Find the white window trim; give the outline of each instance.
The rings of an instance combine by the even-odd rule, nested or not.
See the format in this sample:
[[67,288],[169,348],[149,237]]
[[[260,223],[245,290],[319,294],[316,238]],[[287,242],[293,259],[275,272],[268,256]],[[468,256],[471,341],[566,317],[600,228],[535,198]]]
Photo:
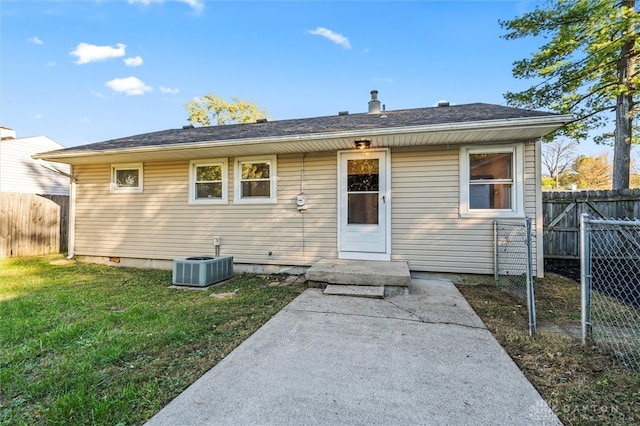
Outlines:
[[[234,204],[272,204],[277,203],[277,156],[241,157],[236,158],[234,164]],[[270,197],[249,197],[241,198],[242,183],[241,179],[242,165],[244,163],[268,163],[270,166]]]
[[[199,205],[204,204],[208,205],[215,204],[228,204],[228,160],[225,158],[220,158],[216,159],[191,160],[190,164],[189,173],[189,204]],[[211,166],[214,165],[222,165],[222,198],[196,198],[196,180],[197,176],[196,172],[196,168],[200,166]]]
[[[495,145],[479,147],[464,146],[460,148],[459,161],[460,179],[459,183],[460,189],[459,211],[460,217],[483,218],[524,218],[524,169],[523,144],[512,144],[510,145]],[[508,153],[512,153],[513,168],[512,205],[512,209],[469,209],[469,183],[470,179],[469,160],[469,154],[504,153]]]
[[[119,164],[111,164],[110,191],[112,193],[143,193],[143,178],[144,176],[143,163],[121,163]],[[133,169],[138,169],[138,181],[139,185],[136,187],[118,187],[116,184],[116,176],[118,170],[130,170]]]

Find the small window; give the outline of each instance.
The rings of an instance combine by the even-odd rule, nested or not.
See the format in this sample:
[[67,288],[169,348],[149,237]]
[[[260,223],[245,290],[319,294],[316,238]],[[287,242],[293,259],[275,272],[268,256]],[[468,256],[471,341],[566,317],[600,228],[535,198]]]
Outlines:
[[517,146],[473,148],[465,147],[461,149],[460,158],[460,212],[462,216],[505,217],[519,217],[523,215],[523,181],[521,148]]
[[235,203],[274,203],[277,201],[276,192],[276,156],[268,156],[270,157],[250,158],[241,158],[236,160],[235,181]]
[[143,163],[130,163],[128,164],[116,164],[112,165],[111,180],[111,192],[118,193],[138,193],[143,191]]
[[227,198],[228,189],[227,178],[227,159],[213,159],[211,160],[199,160],[191,161],[190,166],[190,189],[189,202],[192,204],[227,204]]

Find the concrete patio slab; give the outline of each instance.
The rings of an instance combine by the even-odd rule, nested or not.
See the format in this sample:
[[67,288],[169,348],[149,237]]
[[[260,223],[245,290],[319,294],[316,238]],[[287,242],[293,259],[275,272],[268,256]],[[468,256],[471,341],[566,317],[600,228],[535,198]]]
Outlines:
[[150,420],[147,425],[280,425],[284,424],[355,425],[560,425],[559,420],[483,324],[452,283],[443,281],[412,280],[409,294],[378,299],[322,295],[321,289],[308,289],[276,315],[252,336]]

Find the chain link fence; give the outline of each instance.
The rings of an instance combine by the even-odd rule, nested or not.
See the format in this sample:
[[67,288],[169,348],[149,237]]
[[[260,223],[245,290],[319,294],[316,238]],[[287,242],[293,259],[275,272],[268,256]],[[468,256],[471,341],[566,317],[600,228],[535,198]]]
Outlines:
[[609,350],[625,365],[636,369],[640,368],[640,221],[591,219],[586,214],[581,217],[580,233],[581,247],[582,323],[582,333],[583,341],[590,337],[597,344]]
[[531,218],[527,217],[525,221],[494,221],[494,245],[495,249],[494,260],[494,277],[496,286],[503,288],[527,304],[529,319],[529,334],[533,336],[536,332],[536,322],[535,303],[533,283],[531,223]]

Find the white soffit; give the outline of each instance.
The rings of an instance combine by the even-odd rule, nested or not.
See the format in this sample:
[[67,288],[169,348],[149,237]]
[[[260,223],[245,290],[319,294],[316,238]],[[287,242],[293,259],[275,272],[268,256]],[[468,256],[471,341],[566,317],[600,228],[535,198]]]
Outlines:
[[507,142],[536,140],[548,133],[558,128],[571,119],[571,116],[545,116],[532,118],[488,121],[412,127],[375,129],[327,134],[319,134],[241,140],[209,141],[177,144],[157,145],[106,150],[99,151],[86,149],[69,150],[39,154],[33,157],[53,161],[57,161],[72,164],[94,164],[133,161],[172,161],[211,157],[231,157],[253,155],[279,154],[332,151],[354,149],[353,140],[363,138],[371,140],[371,148],[386,147],[394,148],[491,142]]

